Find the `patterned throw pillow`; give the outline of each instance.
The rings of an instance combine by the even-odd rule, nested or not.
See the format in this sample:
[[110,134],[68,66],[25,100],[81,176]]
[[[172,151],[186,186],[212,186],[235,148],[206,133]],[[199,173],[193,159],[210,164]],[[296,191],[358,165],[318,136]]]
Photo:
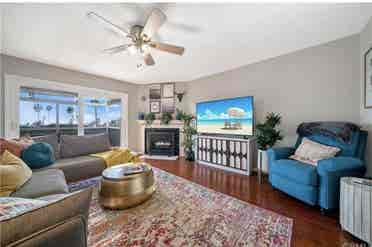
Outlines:
[[8,196],[15,191],[32,177],[32,172],[30,168],[19,158],[6,150],[0,157],[0,196]]
[[330,158],[335,156],[340,150],[339,148],[331,146],[324,145],[313,141],[307,138],[303,138],[301,143],[297,149],[296,150],[294,155],[290,156],[290,158],[296,160],[316,166],[318,161],[324,159]]
[[22,137],[18,139],[8,139],[0,138],[0,155],[4,153],[5,150],[7,150],[18,157],[20,157],[23,150],[32,144],[33,144],[33,140],[29,137]]

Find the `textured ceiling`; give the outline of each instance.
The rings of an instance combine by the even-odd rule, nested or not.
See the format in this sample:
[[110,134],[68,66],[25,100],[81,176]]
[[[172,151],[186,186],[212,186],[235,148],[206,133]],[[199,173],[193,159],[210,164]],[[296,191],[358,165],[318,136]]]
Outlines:
[[[170,4],[124,4],[11,4],[3,5],[3,53],[10,55],[76,70],[141,84],[172,81],[188,81],[239,67],[351,35],[360,32],[372,14],[372,4]],[[135,24],[144,24],[146,17],[154,6],[162,9],[169,19],[154,39],[186,47],[185,54],[181,57],[157,51],[152,51],[156,66],[137,68],[137,64],[141,62],[139,58],[125,53],[110,55],[103,53],[103,49],[124,43],[124,39],[85,16],[88,11],[96,11],[119,25],[128,26]]]

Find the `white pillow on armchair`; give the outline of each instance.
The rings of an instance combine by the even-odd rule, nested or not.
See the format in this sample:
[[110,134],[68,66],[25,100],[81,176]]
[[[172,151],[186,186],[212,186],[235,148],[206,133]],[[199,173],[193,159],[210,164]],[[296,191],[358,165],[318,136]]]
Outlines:
[[295,154],[290,156],[289,158],[303,162],[309,164],[316,166],[318,161],[324,159],[330,158],[335,156],[340,150],[339,148],[322,144],[312,141],[311,140],[307,138],[303,138],[301,143],[297,149],[296,148]]

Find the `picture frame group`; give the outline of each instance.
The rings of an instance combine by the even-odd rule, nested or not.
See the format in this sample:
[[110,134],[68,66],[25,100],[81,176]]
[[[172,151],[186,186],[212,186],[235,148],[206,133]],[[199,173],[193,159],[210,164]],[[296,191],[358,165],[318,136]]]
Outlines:
[[162,84],[154,84],[150,86],[149,91],[149,104],[150,104],[149,108],[151,113],[159,113],[163,112],[174,113],[175,111],[175,83],[164,83]]

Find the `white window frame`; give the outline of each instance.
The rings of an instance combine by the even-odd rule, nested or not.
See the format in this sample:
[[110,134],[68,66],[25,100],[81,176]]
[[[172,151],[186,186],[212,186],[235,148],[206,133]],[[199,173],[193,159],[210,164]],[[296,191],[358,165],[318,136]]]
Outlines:
[[19,112],[20,91],[21,87],[31,87],[57,91],[64,91],[78,94],[79,116],[78,131],[78,135],[83,135],[84,131],[84,108],[83,99],[84,97],[107,98],[116,98],[121,99],[121,115],[122,119],[121,124],[121,138],[120,136],[121,146],[128,147],[128,112],[129,108],[128,103],[128,93],[119,93],[101,89],[84,87],[65,83],[43,80],[32,78],[15,75],[5,74],[4,93],[5,98],[4,103],[4,114],[5,118],[4,129],[4,134],[6,138],[18,138],[20,133]]

